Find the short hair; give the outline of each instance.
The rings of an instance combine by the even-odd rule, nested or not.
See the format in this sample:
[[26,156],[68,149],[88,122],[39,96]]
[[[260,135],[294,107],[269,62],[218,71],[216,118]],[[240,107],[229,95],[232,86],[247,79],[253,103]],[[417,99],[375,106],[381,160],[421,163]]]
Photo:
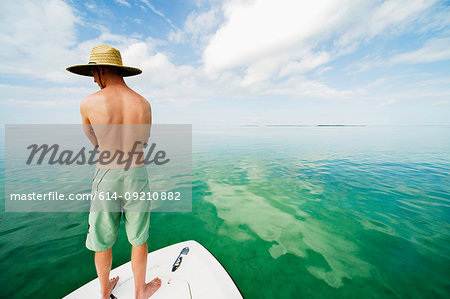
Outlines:
[[123,77],[123,75],[120,69],[120,68],[113,66],[101,66],[108,70],[108,72],[119,76]]

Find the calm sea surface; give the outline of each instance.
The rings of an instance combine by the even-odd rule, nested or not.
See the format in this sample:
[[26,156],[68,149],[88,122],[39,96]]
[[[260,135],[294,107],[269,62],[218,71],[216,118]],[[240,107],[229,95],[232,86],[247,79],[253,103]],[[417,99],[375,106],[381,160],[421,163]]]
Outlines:
[[[192,213],[152,213],[149,251],[192,238],[207,247],[226,268],[246,298],[450,298],[450,127],[193,127],[193,152]],[[87,229],[88,213],[0,213],[0,298],[60,298],[96,277],[92,254],[84,245]],[[130,261],[130,249],[122,223],[117,241],[113,248],[113,268]],[[2,134],[0,164],[2,208],[4,200],[4,143]],[[91,186],[87,183],[83,192],[89,192]]]

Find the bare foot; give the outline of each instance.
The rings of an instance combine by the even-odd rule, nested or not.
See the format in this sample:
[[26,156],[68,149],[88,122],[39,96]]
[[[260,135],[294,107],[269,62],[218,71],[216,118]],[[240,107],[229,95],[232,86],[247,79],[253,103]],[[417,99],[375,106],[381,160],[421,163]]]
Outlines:
[[139,299],[146,299],[153,295],[161,286],[161,280],[157,277],[150,282],[146,284],[145,289],[142,294],[137,294],[136,298]]
[[102,292],[102,299],[109,299],[112,292],[112,291],[116,285],[119,279],[119,276],[117,276],[115,277],[110,279],[110,283],[108,289],[107,288],[106,292]]

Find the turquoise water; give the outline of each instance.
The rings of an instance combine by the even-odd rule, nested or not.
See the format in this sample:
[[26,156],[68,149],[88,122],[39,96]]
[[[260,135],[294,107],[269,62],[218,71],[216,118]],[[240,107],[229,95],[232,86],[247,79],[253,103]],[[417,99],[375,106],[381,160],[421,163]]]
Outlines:
[[[152,213],[149,247],[150,251],[184,240],[195,239],[209,249],[227,269],[246,298],[449,298],[450,292],[450,127],[194,127],[193,144],[193,174],[192,213]],[[95,277],[93,253],[84,248],[88,215],[83,213],[0,213],[1,298],[60,298]],[[130,260],[130,248],[122,224],[117,242],[113,248],[113,268]],[[83,191],[88,192],[91,186],[87,185]],[[0,167],[4,167],[3,154]]]

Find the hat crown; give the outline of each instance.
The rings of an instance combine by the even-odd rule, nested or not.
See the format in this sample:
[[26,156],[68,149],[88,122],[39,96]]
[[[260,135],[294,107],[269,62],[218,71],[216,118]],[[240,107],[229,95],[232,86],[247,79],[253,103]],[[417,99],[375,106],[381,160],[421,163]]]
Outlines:
[[120,70],[121,76],[126,77],[133,76],[143,73],[140,69],[135,67],[125,66],[123,64],[121,55],[120,51],[108,45],[102,44],[93,48],[90,55],[88,64],[75,65],[65,68],[70,72],[80,75],[93,77],[92,71],[93,67],[98,66],[110,66]]
[[108,64],[121,66],[123,65],[121,56],[120,51],[110,46],[102,44],[104,45],[95,46],[92,50],[89,59],[89,64]]

